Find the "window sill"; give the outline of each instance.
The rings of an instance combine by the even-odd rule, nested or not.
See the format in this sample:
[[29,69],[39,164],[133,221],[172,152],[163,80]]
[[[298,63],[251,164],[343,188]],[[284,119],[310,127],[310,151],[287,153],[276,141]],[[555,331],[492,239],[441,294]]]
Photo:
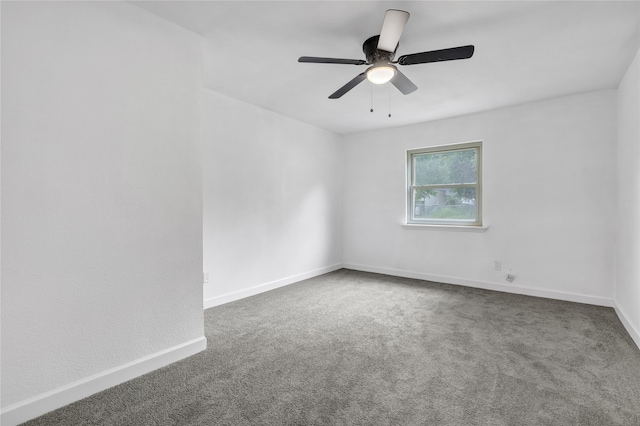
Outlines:
[[401,225],[405,228],[410,229],[433,230],[450,231],[473,232],[485,232],[489,228],[488,226],[456,225],[446,225],[424,224],[410,224],[402,223]]

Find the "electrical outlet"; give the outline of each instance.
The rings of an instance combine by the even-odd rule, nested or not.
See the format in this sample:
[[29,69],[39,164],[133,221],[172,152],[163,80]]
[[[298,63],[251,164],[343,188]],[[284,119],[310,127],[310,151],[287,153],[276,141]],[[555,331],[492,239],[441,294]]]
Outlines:
[[209,281],[209,272],[203,272],[203,283],[208,283]]
[[499,260],[495,260],[494,263],[494,270],[497,271],[501,271],[502,267],[502,262]]

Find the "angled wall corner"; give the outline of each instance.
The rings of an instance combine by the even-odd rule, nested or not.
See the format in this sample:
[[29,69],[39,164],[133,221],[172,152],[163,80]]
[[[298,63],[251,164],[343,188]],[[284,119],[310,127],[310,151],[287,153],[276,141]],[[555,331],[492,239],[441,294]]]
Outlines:
[[640,52],[639,50],[619,86],[617,93],[618,134],[617,145],[617,229],[615,301],[618,313],[625,326],[640,349],[640,224],[637,220],[640,216],[640,120]]
[[210,282],[204,285],[205,306],[209,307],[285,285],[339,268],[342,256],[342,137],[333,133],[228,97],[204,88],[203,99],[203,203],[204,207],[203,268],[210,273]]

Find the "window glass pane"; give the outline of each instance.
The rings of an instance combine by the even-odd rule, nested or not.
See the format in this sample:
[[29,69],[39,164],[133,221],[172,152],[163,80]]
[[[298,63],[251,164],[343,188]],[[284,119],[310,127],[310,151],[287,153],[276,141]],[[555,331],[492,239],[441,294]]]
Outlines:
[[443,188],[425,189],[413,189],[412,199],[413,211],[413,219],[421,219],[475,221],[476,217],[476,188],[453,188],[441,187]]
[[419,185],[473,183],[477,183],[477,154],[476,149],[468,149],[445,152],[425,153],[413,155],[414,179],[414,185]]

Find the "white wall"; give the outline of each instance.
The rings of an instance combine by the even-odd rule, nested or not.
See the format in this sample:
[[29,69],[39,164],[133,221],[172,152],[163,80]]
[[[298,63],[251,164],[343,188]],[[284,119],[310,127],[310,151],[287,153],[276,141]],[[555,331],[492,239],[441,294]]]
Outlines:
[[640,51],[635,57],[618,88],[618,140],[617,175],[618,201],[616,267],[615,300],[621,319],[640,348],[640,225],[638,221],[640,216],[640,78]]
[[[615,185],[616,91],[601,91],[387,130],[345,136],[344,221],[344,262],[347,267],[515,292],[600,304],[611,305],[614,268],[616,194]],[[484,223],[490,227],[486,232],[459,232],[427,229],[410,229],[401,225],[405,219],[405,161],[407,149],[477,140],[483,140],[484,172]],[[510,286],[504,278],[509,269],[517,277]],[[494,271],[494,260],[502,260],[502,272]]]
[[342,139],[338,135],[227,97],[205,89],[203,103],[204,141],[203,168],[204,214],[204,270],[210,272],[210,281],[204,288],[205,307],[214,306],[338,268],[342,259],[341,216]]
[[104,385],[97,379],[122,380],[145,371],[145,364],[136,370],[137,363],[161,364],[175,358],[204,348],[201,277],[202,223],[200,109],[200,44],[194,35],[126,3],[94,2],[2,2],[2,268],[2,422],[7,425],[79,397]]

